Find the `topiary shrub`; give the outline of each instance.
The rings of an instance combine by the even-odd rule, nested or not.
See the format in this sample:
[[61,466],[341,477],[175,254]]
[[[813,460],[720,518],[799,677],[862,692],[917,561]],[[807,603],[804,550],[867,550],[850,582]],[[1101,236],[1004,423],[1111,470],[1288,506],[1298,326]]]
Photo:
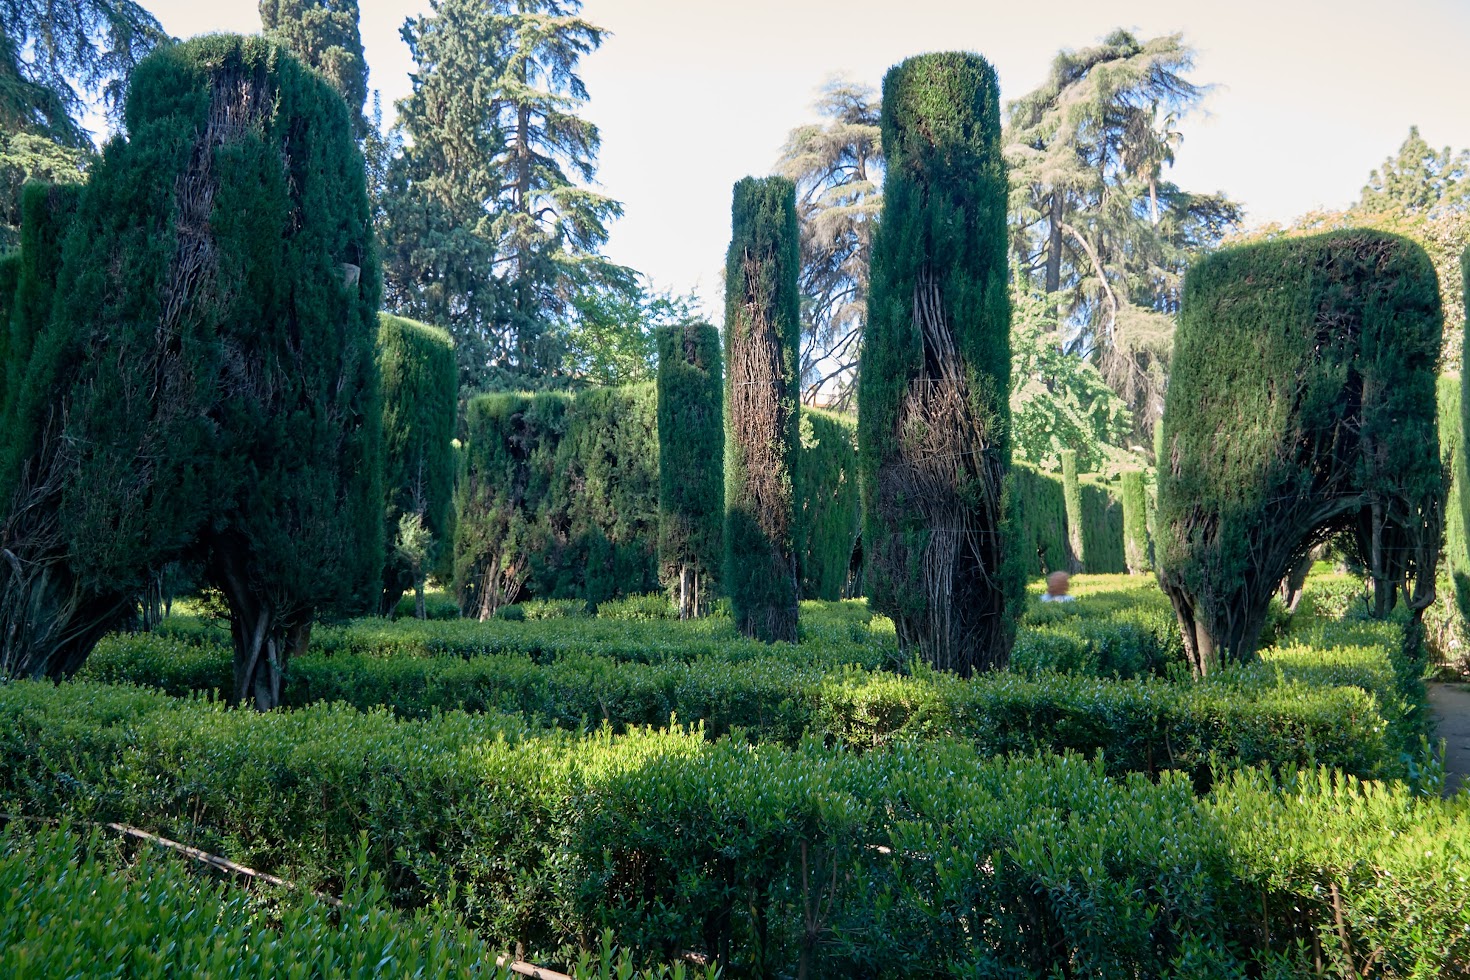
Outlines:
[[794,490],[798,436],[797,362],[799,341],[798,236],[794,184],[784,178],[744,178],[733,187],[732,236],[726,267],[725,585],[740,632],[769,642],[797,640],[798,606]]
[[1071,567],[1067,530],[1068,526],[1064,491],[1061,480],[1054,475],[1022,463],[1013,463],[1009,475],[1009,494],[1017,530],[1017,547],[1021,554],[1025,572],[1029,576],[1047,575],[1056,571],[1068,571]]
[[1121,574],[1127,571],[1125,552],[1123,510],[1120,496],[1112,485],[1090,476],[1079,480],[1079,491],[1082,514],[1081,536],[1087,558],[1083,569],[1089,574]]
[[805,407],[801,409],[801,448],[797,458],[797,509],[796,549],[801,595],[804,599],[836,600],[856,595],[861,581],[861,558],[857,546],[862,524],[856,461],[856,423],[852,417]]
[[[415,588],[422,598],[423,577],[431,567],[446,579],[452,566],[454,454],[453,439],[457,413],[458,374],[452,339],[442,329],[384,313],[379,315],[377,355],[382,403],[385,505],[385,561],[380,613],[390,615],[405,591]],[[429,536],[429,548],[417,573],[400,537],[400,520],[407,515],[417,515]]]
[[1084,513],[1082,492],[1080,487],[1076,451],[1071,449],[1062,449],[1060,453],[1062,484],[1066,508],[1067,526],[1067,538],[1071,556],[1069,571],[1075,574],[1087,568],[1087,557],[1086,540],[1084,529],[1088,526]]
[[[340,96],[280,48],[259,38],[216,35],[157,50],[132,75],[126,113],[127,141],[114,140],[94,168],[64,243],[53,311],[36,340],[18,406],[37,438],[21,477],[35,490],[41,462],[60,502],[48,518],[77,581],[72,596],[117,591],[130,599],[162,564],[185,557],[201,561],[229,604],[236,660],[230,697],[268,708],[277,702],[286,661],[302,644],[316,609],[361,608],[376,598],[382,563],[381,425],[374,346],[379,289],[362,159]],[[53,675],[74,669],[79,646],[36,670]]]
[[1315,545],[1344,529],[1355,533],[1375,581],[1377,611],[1382,614],[1401,592],[1416,618],[1432,599],[1444,495],[1436,429],[1435,368],[1441,343],[1442,315],[1434,268],[1420,247],[1405,239],[1375,232],[1348,231],[1224,250],[1199,261],[1186,276],[1160,455],[1157,554],[1162,584],[1174,604],[1195,670],[1205,674],[1222,660],[1253,660],[1272,594],[1283,577]]
[[1009,465],[1010,314],[1006,223],[1007,177],[1000,146],[999,90],[993,68],[976,54],[946,53],[914,57],[889,70],[883,86],[882,136],[887,165],[882,221],[874,236],[870,296],[859,384],[859,458],[867,510],[864,535],[866,585],[873,608],[893,618],[901,644],[934,666],[963,673],[1005,666],[1012,641],[1023,566],[1010,542],[1004,478]]
[[723,558],[724,490],[723,458],[724,454],[723,381],[718,330],[706,322],[692,321],[659,327],[655,334],[659,355],[657,385],[659,449],[659,558],[661,579],[674,595],[681,620],[705,614],[716,594],[719,568]]
[[1152,549],[1149,537],[1145,475],[1142,471],[1124,471],[1121,477],[1121,501],[1125,562],[1129,573],[1138,574],[1152,570]]

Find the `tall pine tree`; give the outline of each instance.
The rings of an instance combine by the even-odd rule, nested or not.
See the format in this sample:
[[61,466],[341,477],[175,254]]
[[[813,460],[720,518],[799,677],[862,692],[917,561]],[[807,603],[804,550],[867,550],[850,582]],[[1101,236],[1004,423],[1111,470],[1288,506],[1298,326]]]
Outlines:
[[358,140],[366,137],[368,124],[364,112],[368,91],[368,71],[361,43],[358,0],[260,0],[259,9],[263,29],[267,36],[289,49],[306,64],[320,72],[343,97],[349,108]]

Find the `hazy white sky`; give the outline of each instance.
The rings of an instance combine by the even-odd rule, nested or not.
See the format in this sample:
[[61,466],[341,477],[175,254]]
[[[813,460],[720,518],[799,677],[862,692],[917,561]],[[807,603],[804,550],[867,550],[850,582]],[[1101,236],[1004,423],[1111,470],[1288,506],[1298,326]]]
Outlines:
[[[769,173],[788,130],[809,118],[814,90],[833,72],[877,85],[887,67],[909,55],[937,49],[974,49],[996,64],[1005,98],[1017,97],[1040,83],[1057,49],[1086,46],[1119,25],[1149,36],[1180,30],[1198,52],[1195,81],[1217,85],[1203,112],[1186,121],[1173,179],[1188,190],[1224,191],[1245,204],[1249,222],[1284,220],[1317,207],[1343,207],[1356,197],[1369,172],[1396,149],[1414,123],[1432,146],[1470,147],[1470,0],[1132,0],[1099,4],[1094,0],[904,0],[586,0],[584,14],[613,33],[583,68],[592,99],[586,114],[602,129],[601,189],[626,205],[608,246],[610,257],[647,273],[659,287],[699,291],[712,302],[728,238],[730,186],[744,175]],[[359,0],[371,86],[382,93],[385,119],[391,122],[393,101],[408,92],[412,64],[398,31],[406,17],[427,9],[429,0]],[[251,32],[259,29],[256,0],[141,0],[176,37],[216,30]]]

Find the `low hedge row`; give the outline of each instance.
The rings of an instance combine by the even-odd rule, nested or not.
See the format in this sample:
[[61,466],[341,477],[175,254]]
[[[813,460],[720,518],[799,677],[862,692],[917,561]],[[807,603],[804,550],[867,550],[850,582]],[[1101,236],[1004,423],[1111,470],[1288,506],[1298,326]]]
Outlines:
[[[117,976],[137,980],[220,980],[267,977],[294,980],[348,980],[352,978],[419,977],[509,980],[514,976],[475,934],[448,915],[423,908],[407,918],[388,907],[380,881],[360,872],[349,875],[341,906],[284,892],[269,907],[247,893],[191,875],[185,865],[150,848],[131,862],[122,862],[112,844],[97,834],[83,835],[66,826],[33,830],[15,821],[0,836],[0,975],[14,979]],[[598,956],[584,955],[571,969],[572,980],[670,980],[692,974],[680,966],[635,973],[627,956],[615,953],[606,937]]]
[[1470,804],[1413,798],[1405,786],[1366,784],[1323,773],[1299,776],[1278,787],[1261,774],[1237,773],[1202,799],[1183,775],[1108,777],[1106,764],[1069,755],[985,760],[970,745],[947,741],[892,743],[862,754],[806,739],[792,749],[680,731],[582,735],[531,729],[517,718],[449,713],[414,722],[329,705],[263,715],[131,688],[21,683],[0,688],[0,804],[8,812],[128,821],[315,887],[337,890],[356,854],[400,906],[449,903],[494,944],[522,944],[528,958],[555,962],[608,929],[643,955],[662,959],[686,947],[714,955],[734,973],[876,976],[1296,976],[1317,966],[1345,974],[1368,965],[1383,976],[1449,976],[1470,959]]
[[[1081,665],[1159,660],[1178,632],[1151,611],[1100,596],[1064,606],[1040,607],[1018,645],[1018,662],[1029,668],[968,680],[918,669],[907,675],[877,668],[888,649],[884,640],[845,605],[829,611],[824,634],[797,647],[709,650],[692,656],[667,650],[645,663],[597,653],[601,623],[585,619],[518,624],[519,632],[485,632],[518,638],[523,646],[459,657],[412,652],[399,641],[414,625],[382,626],[395,640],[359,651],[294,659],[282,700],[288,707],[340,701],[364,710],[383,705],[402,718],[423,718],[448,709],[520,713],[575,732],[608,724],[615,730],[699,721],[711,737],[742,729],[748,737],[792,746],[806,734],[860,749],[911,739],[960,739],[987,755],[1044,750],[1101,754],[1111,774],[1184,770],[1206,789],[1219,768],[1268,764],[1281,771],[1322,764],[1365,778],[1407,777],[1420,758],[1425,714],[1413,667],[1393,648],[1393,628],[1371,624],[1320,626],[1313,646],[1294,645],[1267,652],[1262,664],[1222,672],[1201,683],[1142,674],[1132,680],[1093,676]],[[229,654],[223,647],[148,636],[109,638],[93,655],[83,675],[97,681],[143,683],[177,695],[222,688],[231,674]],[[1071,674],[1057,671],[1068,658],[1082,666]],[[713,645],[716,629],[706,622],[702,636]],[[1092,615],[1075,611],[1096,601]]]

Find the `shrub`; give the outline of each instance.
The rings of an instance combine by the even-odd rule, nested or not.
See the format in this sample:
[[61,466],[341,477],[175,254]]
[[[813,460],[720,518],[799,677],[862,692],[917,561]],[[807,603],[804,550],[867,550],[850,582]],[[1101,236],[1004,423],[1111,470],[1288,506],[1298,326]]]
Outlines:
[[1440,347],[1441,315],[1435,271],[1422,249],[1407,240],[1374,232],[1350,231],[1223,250],[1194,265],[1186,278],[1161,454],[1157,555],[1163,583],[1183,623],[1191,661],[1202,674],[1222,660],[1251,660],[1276,586],[1296,562],[1329,534],[1351,529],[1371,561],[1380,616],[1400,590],[1417,614],[1432,598],[1444,492],[1435,431],[1434,368]]
[[658,327],[656,340],[659,354],[657,387],[659,450],[659,556],[661,580],[676,594],[680,619],[705,614],[717,593],[718,574],[723,558],[724,488],[723,458],[724,452],[723,387],[719,333],[709,323],[692,321]]
[[1079,480],[1082,517],[1081,535],[1084,541],[1085,569],[1090,574],[1120,574],[1128,571],[1125,552],[1123,509],[1119,495],[1113,486],[1090,478]]
[[746,178],[733,187],[732,236],[726,263],[725,362],[725,585],[740,632],[769,642],[796,640],[798,611],[795,486],[798,447],[799,247],[794,185],[784,177]]
[[1126,570],[1134,575],[1152,570],[1152,547],[1150,542],[1145,474],[1141,471],[1126,471],[1121,476],[1121,506]]
[[805,407],[801,409],[801,447],[797,457],[797,504],[796,551],[802,598],[833,601],[860,593],[861,577],[860,556],[857,552],[862,520],[856,465],[856,423],[852,417]]
[[1088,516],[1084,511],[1082,494],[1077,466],[1077,452],[1071,449],[1064,449],[1059,452],[1062,467],[1061,476],[1066,510],[1068,543],[1072,553],[1072,572],[1091,571],[1087,566],[1087,538]]
[[1062,482],[1054,475],[1022,463],[1013,463],[1009,476],[1009,498],[1012,503],[1017,527],[1018,548],[1024,556],[1025,571],[1032,576],[1071,570],[1066,503]]
[[385,564],[380,612],[392,613],[403,593],[421,584],[426,567],[417,578],[396,548],[400,517],[418,513],[431,538],[429,564],[447,579],[452,568],[454,453],[452,442],[457,415],[458,374],[452,340],[444,330],[384,313],[379,315],[377,354],[382,400],[386,506],[385,513]]
[[893,618],[901,644],[937,667],[968,673],[1005,666],[1010,650],[1024,564],[1013,545],[1003,483],[1009,464],[1010,315],[1006,221],[1007,177],[1000,145],[999,90],[993,68],[976,54],[944,53],[911,58],[891,69],[883,82],[882,139],[887,161],[882,220],[874,235],[869,309],[858,387],[860,464],[867,515],[864,529],[865,581],[873,606]]

